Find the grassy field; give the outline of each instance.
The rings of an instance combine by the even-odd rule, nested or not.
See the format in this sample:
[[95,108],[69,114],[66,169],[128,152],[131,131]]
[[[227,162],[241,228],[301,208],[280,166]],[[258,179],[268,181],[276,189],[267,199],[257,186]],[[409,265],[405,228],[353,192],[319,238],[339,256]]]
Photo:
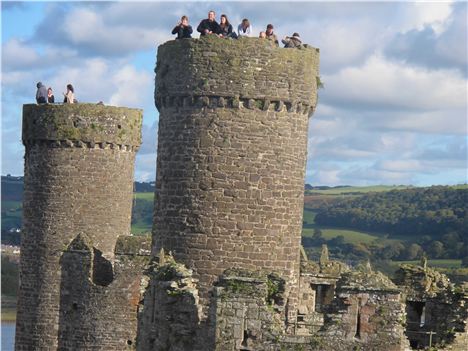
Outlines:
[[383,245],[390,242],[401,241],[397,239],[387,239],[384,235],[380,234],[365,232],[363,231],[351,230],[343,228],[320,226],[314,223],[316,212],[312,210],[304,209],[304,213],[303,217],[304,227],[302,232],[302,236],[307,237],[312,237],[315,228],[317,228],[321,230],[323,238],[329,240],[341,235],[344,237],[346,243],[354,243],[352,244],[365,243],[369,244],[372,243]]
[[141,221],[133,224],[132,223],[131,229],[131,233],[138,235],[142,234],[151,233],[152,227],[152,225],[150,224],[145,223]]
[[394,190],[401,190],[411,188],[411,186],[394,186],[381,185],[377,186],[355,187],[350,187],[336,188],[321,190],[307,190],[305,194],[313,194],[332,195],[349,194],[358,193],[381,192],[389,191]]
[[137,192],[139,193],[134,193],[134,197],[139,200],[144,200],[153,201],[154,197],[154,193],[152,192],[147,192],[141,193],[143,192]]
[[[346,243],[358,244],[359,243],[372,243],[380,240],[382,244],[389,239],[376,236],[363,232],[351,230],[334,228],[319,227],[322,233],[322,237],[328,240],[339,236],[343,236]],[[312,237],[315,228],[304,228],[302,232],[302,236],[307,237]]]
[[2,305],[1,313],[1,321],[4,322],[14,322],[16,319],[16,297],[9,296],[5,295],[1,295],[1,307]]

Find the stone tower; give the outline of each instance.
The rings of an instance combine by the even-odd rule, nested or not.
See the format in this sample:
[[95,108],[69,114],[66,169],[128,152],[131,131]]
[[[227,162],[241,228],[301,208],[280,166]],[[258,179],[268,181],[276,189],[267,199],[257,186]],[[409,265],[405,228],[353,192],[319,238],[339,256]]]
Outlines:
[[307,145],[308,121],[316,105],[316,99],[319,53],[316,48],[290,49],[279,48],[270,41],[253,38],[244,38],[237,40],[221,40],[215,36],[198,39],[169,41],[159,47],[157,59],[155,101],[160,112],[153,240],[153,254],[163,248],[166,252],[171,251],[175,259],[194,271],[204,312],[214,285],[226,269],[237,268],[250,270],[261,269],[276,273],[286,281],[287,316],[294,319],[298,293],[303,200]]
[[[114,344],[118,342],[132,343],[131,323],[136,327],[136,313],[128,296],[139,291],[139,285],[124,273],[128,267],[115,254],[116,246],[120,236],[129,236],[130,228],[135,154],[141,142],[142,110],[112,107],[90,104],[56,105],[34,105],[23,105],[23,142],[25,146],[24,214],[21,256],[20,284],[16,333],[16,350],[71,350],[88,349],[99,344],[99,349],[125,349]],[[118,321],[114,319],[133,312],[129,321]],[[119,306],[107,305],[109,296],[113,296]]]

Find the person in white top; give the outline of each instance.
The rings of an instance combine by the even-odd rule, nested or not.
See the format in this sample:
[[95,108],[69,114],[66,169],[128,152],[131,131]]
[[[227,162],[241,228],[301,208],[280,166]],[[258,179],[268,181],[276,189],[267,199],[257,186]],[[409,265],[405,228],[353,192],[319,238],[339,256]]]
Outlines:
[[248,19],[247,20],[246,18],[242,20],[241,24],[239,24],[238,29],[238,35],[239,37],[244,36],[249,37],[251,36],[253,32],[252,27]]
[[67,84],[67,92],[62,94],[64,95],[64,103],[68,103],[73,104],[75,101],[74,93],[74,89],[72,85],[71,84]]

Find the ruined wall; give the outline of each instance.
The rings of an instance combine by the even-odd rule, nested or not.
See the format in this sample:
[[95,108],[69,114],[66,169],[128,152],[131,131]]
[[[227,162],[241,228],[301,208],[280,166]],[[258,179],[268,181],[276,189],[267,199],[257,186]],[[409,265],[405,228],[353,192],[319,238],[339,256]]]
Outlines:
[[209,289],[226,268],[236,267],[250,269],[263,268],[272,272],[278,272],[287,282],[286,290],[291,308],[287,311],[294,317],[299,273],[299,251],[302,221],[303,191],[306,159],[308,120],[316,105],[316,77],[318,73],[318,49],[306,48],[300,50],[282,49],[267,41],[254,38],[226,40],[208,36],[200,39],[170,41],[159,47],[156,71],[156,104],[160,112],[159,129],[155,212],[153,235],[155,253],[161,248],[172,251],[176,260],[192,268],[197,279],[202,302],[206,305]]
[[23,105],[23,142],[25,146],[25,157],[22,246],[20,268],[20,283],[16,335],[16,350],[54,349],[58,346],[60,298],[60,288],[62,280],[61,258],[70,243],[81,233],[89,237],[104,267],[113,264],[115,243],[119,235],[129,235],[133,186],[133,173],[135,153],[141,141],[142,112],[138,110],[89,104],[67,105]]
[[335,351],[360,350],[374,350],[401,351],[407,349],[408,343],[404,334],[404,307],[398,287],[390,281],[390,279],[381,273],[371,270],[370,265],[358,267],[342,274],[336,285],[335,297],[332,302],[325,310],[324,326],[318,335],[317,349]]
[[145,285],[143,272],[150,259],[150,239],[146,237],[121,236],[117,241],[114,264],[108,272],[110,279],[96,283],[92,272],[96,270],[95,265],[100,263],[96,260],[96,254],[92,242],[82,234],[68,248],[61,257],[62,275],[60,302],[59,333],[58,349],[71,351],[95,349],[112,351],[117,350],[134,350],[136,346],[137,319]]
[[468,346],[468,296],[466,287],[455,287],[445,275],[427,266],[427,262],[420,266],[402,264],[395,274],[395,283],[399,285],[403,292],[403,299],[406,305],[406,333],[412,347],[419,348],[434,346],[445,350],[466,350]]

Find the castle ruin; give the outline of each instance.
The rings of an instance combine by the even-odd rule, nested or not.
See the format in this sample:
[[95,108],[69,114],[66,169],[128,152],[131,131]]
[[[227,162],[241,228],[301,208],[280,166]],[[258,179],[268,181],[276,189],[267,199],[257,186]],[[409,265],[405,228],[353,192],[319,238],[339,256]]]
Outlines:
[[319,263],[309,261],[301,247],[302,218],[308,122],[316,107],[320,50],[306,46],[300,49],[281,49],[270,41],[253,38],[226,40],[208,36],[198,39],[173,40],[158,47],[155,102],[160,113],[153,239],[129,236],[134,159],[141,140],[142,111],[90,104],[23,106],[23,142],[26,148],[25,167],[24,234],[22,238],[21,277],[15,350],[139,350],[143,351],[364,350],[400,351],[437,345],[448,350],[466,350],[468,345],[467,289],[455,288],[445,277],[427,267],[403,266],[394,281],[366,265],[353,268],[329,259],[325,246]]

